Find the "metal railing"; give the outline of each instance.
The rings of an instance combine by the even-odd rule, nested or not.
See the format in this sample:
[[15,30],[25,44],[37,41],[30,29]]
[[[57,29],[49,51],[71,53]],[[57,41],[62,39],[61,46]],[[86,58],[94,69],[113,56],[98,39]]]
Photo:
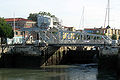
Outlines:
[[[42,38],[43,37],[45,37],[45,39],[43,39],[46,43],[51,44],[111,44],[112,40],[108,37],[104,35],[90,34],[82,32],[78,32],[64,31],[59,31],[55,33],[51,32],[45,32],[47,33],[43,32],[40,34]],[[43,35],[44,33],[44,36]]]
[[84,32],[79,32],[67,31],[59,30],[55,32],[56,31],[42,30],[38,28],[39,29],[34,28],[36,29],[24,29],[26,30],[23,29],[22,31],[35,31],[39,33],[39,39],[41,39],[41,42],[44,42],[48,44],[111,44],[112,43],[112,39],[111,39],[107,36],[103,35],[91,34]]

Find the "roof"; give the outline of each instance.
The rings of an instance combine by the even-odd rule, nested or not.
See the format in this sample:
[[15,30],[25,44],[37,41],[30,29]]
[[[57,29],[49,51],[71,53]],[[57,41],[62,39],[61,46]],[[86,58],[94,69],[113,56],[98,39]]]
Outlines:
[[9,22],[10,21],[14,21],[14,20],[15,19],[15,21],[24,21],[34,22],[34,21],[22,18],[10,18],[6,18],[5,21]]
[[106,30],[106,28],[86,28],[83,30]]
[[86,30],[95,30],[97,29],[88,28],[83,29]]
[[84,31],[82,30],[75,30],[78,31]]
[[64,26],[64,28],[75,28],[73,27],[68,27]]
[[97,29],[102,30],[106,30],[106,28],[94,28]]
[[16,30],[20,30],[20,28],[11,28],[14,30],[15,29]]

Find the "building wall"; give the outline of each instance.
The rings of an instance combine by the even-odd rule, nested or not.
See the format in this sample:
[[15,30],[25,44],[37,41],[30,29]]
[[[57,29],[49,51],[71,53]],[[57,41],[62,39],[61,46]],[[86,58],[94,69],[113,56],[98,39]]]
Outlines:
[[112,37],[113,34],[112,31],[113,33],[112,29],[109,28],[109,30],[108,28],[105,35],[111,37]]
[[[36,22],[26,19],[22,18],[15,18],[15,26],[18,27],[16,26],[28,28],[35,26]],[[8,22],[7,23],[11,25],[12,26],[14,26],[14,19],[13,18],[9,18],[4,20]]]
[[119,40],[120,32],[120,30],[118,29],[107,29],[107,31],[106,35],[112,37],[113,34],[115,34],[117,38],[117,40]]
[[110,37],[111,38],[113,34],[115,34],[117,38],[117,40],[119,40],[120,32],[120,30],[119,29],[115,29],[107,28],[109,29],[105,28],[94,28],[96,29],[90,28],[92,29],[87,29],[83,30],[89,33],[96,34],[104,35],[105,33],[105,35]]
[[62,28],[61,24],[58,18],[57,17],[53,17],[42,15],[38,15],[37,18],[38,27],[42,28],[40,29],[46,29],[44,30],[50,29],[56,27],[54,28],[61,29]]
[[64,39],[75,39],[75,33],[64,33],[62,34],[63,38]]
[[53,21],[52,23],[52,18],[48,16],[44,16],[38,15],[37,19],[38,27],[40,27],[42,29],[48,29],[50,27],[54,27],[52,25]]
[[[26,38],[28,34],[28,33],[26,30],[24,33],[20,31],[18,31],[22,28],[30,28],[35,26],[36,22],[29,20],[21,18],[15,18],[15,30],[14,39],[13,37],[14,41],[13,39],[14,42],[12,43],[22,43],[23,42],[23,38]],[[5,19],[7,22],[9,24],[13,27],[14,27],[14,19],[12,18],[8,18],[10,19]],[[11,41],[9,39],[8,39],[8,41]],[[24,35],[24,36],[23,37],[23,35]],[[32,36],[33,36],[33,35],[32,34]],[[13,28],[13,29],[14,29],[14,28]],[[8,42],[8,43],[9,43],[9,42]]]
[[76,31],[75,27],[64,27],[64,30],[67,31]]
[[[75,33],[70,33],[64,32],[63,35],[63,39],[75,39]],[[76,31],[75,28],[76,27],[64,27],[64,30],[67,31]]]
[[85,30],[85,32],[90,33],[94,33],[94,31],[92,30]]

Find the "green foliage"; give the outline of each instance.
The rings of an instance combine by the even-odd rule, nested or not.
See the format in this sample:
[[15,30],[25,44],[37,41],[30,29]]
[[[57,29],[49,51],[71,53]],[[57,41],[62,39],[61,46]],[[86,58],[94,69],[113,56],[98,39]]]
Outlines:
[[101,35],[105,35],[105,33],[96,33],[94,34]]
[[5,22],[3,18],[0,18],[0,37],[7,38],[12,38],[13,36],[13,32],[12,28],[8,23],[7,25],[6,20]]
[[37,15],[39,14],[35,13],[32,13],[34,14],[30,13],[28,19],[33,21],[37,21]]
[[55,17],[55,15],[52,15],[52,14],[48,12],[41,11],[38,13],[30,13],[28,19],[33,21],[37,21],[37,16],[38,14],[43,15],[50,16],[51,17]]
[[114,33],[111,38],[114,40],[118,39],[117,38],[117,37]]
[[52,14],[48,12],[44,12],[43,10],[43,12],[41,11],[37,14],[49,16],[51,17],[55,17],[55,15],[52,15]]

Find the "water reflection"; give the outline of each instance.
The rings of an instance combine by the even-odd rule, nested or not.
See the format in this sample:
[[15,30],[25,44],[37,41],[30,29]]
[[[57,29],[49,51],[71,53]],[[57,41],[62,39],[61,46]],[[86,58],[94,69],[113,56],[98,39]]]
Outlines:
[[78,67],[74,68],[70,68],[69,71],[69,75],[68,73],[69,77],[69,80],[97,80],[96,77],[97,72],[97,68],[95,67],[91,67],[95,65],[89,65],[91,64],[85,65],[86,64],[82,65],[78,65]]
[[95,64],[79,64],[77,65],[60,65],[49,67],[44,68],[40,69],[0,69],[0,80],[116,80],[116,76],[115,72],[111,72],[99,70],[97,69],[97,65]]
[[119,80],[117,79],[117,75],[116,71],[112,70],[107,70],[103,69],[105,70],[100,69],[100,71],[98,68],[98,72],[97,79],[100,80]]

